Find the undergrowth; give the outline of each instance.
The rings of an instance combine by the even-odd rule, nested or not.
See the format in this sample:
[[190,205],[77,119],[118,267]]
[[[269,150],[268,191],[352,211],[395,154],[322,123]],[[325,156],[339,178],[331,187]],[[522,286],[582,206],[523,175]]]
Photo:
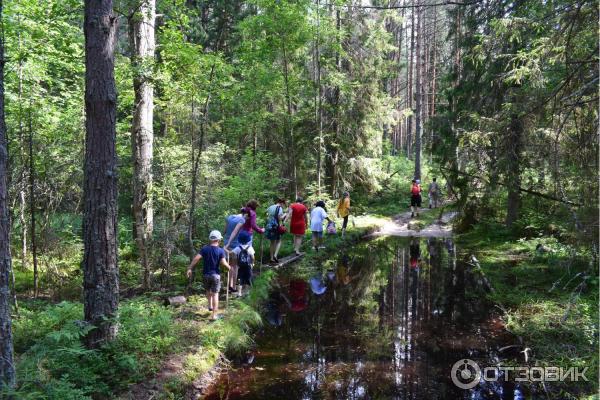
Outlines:
[[571,243],[560,236],[560,232],[552,234],[546,230],[529,225],[526,230],[510,231],[499,224],[481,223],[470,232],[459,237],[459,248],[477,256],[483,271],[490,280],[494,289],[489,297],[504,309],[507,329],[522,338],[531,349],[534,362],[539,365],[566,367],[588,367],[586,374],[590,382],[556,383],[548,387],[553,398],[568,399],[581,398],[598,391],[598,293],[598,271],[588,247]]
[[119,314],[119,334],[115,341],[97,350],[85,349],[81,339],[90,329],[81,319],[84,310],[81,303],[64,302],[54,305],[27,308],[27,304],[21,304],[20,314],[13,322],[15,349],[17,356],[18,385],[13,394],[18,399],[77,399],[110,398],[114,392],[139,379],[157,368],[160,356],[177,348],[178,326],[173,324],[172,311],[146,299],[141,298],[121,303]]

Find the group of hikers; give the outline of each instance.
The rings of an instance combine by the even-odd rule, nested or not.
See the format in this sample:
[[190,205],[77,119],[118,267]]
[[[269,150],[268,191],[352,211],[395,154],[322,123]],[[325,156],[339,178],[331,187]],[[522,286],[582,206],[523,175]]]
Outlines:
[[[324,232],[324,221],[328,222],[326,230],[332,234],[336,232],[335,223],[328,215],[325,202],[321,200],[316,202],[310,212],[302,197],[298,197],[288,208],[285,198],[278,198],[266,211],[266,224],[264,228],[257,225],[257,210],[260,204],[255,200],[251,200],[236,214],[228,216],[225,221],[224,236],[217,230],[211,231],[209,235],[210,244],[203,247],[192,260],[187,271],[188,278],[192,277],[194,266],[203,259],[203,285],[206,291],[209,311],[213,320],[218,318],[218,296],[221,288],[220,265],[228,270],[227,291],[241,295],[247,292],[252,283],[252,271],[256,253],[253,247],[253,233],[263,234],[270,242],[270,257],[269,264],[278,266],[280,262],[278,257],[284,235],[288,230],[286,223],[293,238],[293,250],[296,256],[301,256],[300,250],[305,233],[309,226],[312,234],[312,247],[317,252],[323,248]],[[343,219],[341,233],[343,238],[347,228],[350,211],[350,196],[348,192],[344,192],[337,205],[337,216]],[[412,182],[410,192],[411,217],[419,216],[419,208],[422,204],[420,180],[415,178]],[[437,208],[441,191],[435,177],[428,188],[429,208]],[[219,247],[222,240],[225,247]]]
[[[187,270],[188,279],[192,277],[194,266],[203,259],[203,286],[206,292],[211,319],[214,320],[218,318],[219,293],[221,288],[220,267],[224,267],[229,271],[228,275],[227,290],[231,293],[239,292],[242,296],[252,284],[252,270],[256,253],[253,247],[253,233],[263,234],[270,242],[270,265],[278,265],[280,262],[278,258],[283,236],[288,230],[286,226],[289,222],[289,231],[293,236],[293,248],[295,255],[301,256],[300,250],[305,233],[309,226],[312,233],[312,245],[316,252],[323,248],[324,229],[323,224],[327,220],[327,232],[332,234],[336,232],[335,223],[328,215],[325,202],[321,200],[316,202],[310,212],[302,197],[297,197],[295,202],[288,207],[285,199],[279,197],[266,211],[266,224],[264,228],[258,226],[256,211],[260,204],[255,200],[251,200],[236,214],[228,216],[225,221],[224,236],[217,229],[209,233],[209,245],[204,246],[192,260]],[[350,196],[348,192],[344,192],[337,205],[337,215],[343,219],[341,233],[343,238],[347,228],[350,211]],[[238,279],[241,290],[236,290]],[[222,240],[225,247],[219,246]]]

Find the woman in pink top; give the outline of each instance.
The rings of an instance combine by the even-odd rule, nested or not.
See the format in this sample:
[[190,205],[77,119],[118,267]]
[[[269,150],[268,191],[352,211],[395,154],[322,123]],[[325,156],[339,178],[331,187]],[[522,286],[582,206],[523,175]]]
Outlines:
[[265,229],[258,226],[256,222],[257,217],[256,214],[256,210],[260,204],[255,200],[250,200],[246,205],[245,209],[249,212],[249,217],[246,221],[244,225],[242,226],[242,230],[249,232],[251,236],[254,231],[260,234],[264,233]]

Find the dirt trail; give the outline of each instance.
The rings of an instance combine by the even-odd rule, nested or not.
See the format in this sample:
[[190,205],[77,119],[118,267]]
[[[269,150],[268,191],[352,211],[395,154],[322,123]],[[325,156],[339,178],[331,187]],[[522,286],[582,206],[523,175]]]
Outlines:
[[410,211],[397,215],[385,224],[377,231],[369,236],[386,236],[409,237],[448,237],[452,235],[452,227],[450,223],[458,214],[456,211],[442,212],[441,209],[426,209],[420,210],[420,214],[429,213],[441,213],[437,219],[432,223],[424,227],[420,227],[419,218],[411,218],[411,213]]

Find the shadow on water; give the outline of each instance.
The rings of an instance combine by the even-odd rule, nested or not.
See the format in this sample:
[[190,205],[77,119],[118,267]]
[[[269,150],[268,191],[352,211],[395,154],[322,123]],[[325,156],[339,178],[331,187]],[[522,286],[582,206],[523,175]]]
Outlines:
[[500,360],[498,348],[516,342],[503,328],[485,297],[485,287],[479,274],[468,264],[457,260],[455,246],[451,239],[425,239],[383,238],[361,244],[320,266],[307,267],[310,278],[305,280],[306,270],[296,267],[289,268],[280,274],[265,311],[265,329],[258,335],[256,348],[249,358],[223,374],[207,392],[204,399],[519,399],[524,398],[520,388],[511,383],[481,383],[471,390],[463,390],[453,384],[450,372],[455,361],[467,358],[485,365],[494,365]]

